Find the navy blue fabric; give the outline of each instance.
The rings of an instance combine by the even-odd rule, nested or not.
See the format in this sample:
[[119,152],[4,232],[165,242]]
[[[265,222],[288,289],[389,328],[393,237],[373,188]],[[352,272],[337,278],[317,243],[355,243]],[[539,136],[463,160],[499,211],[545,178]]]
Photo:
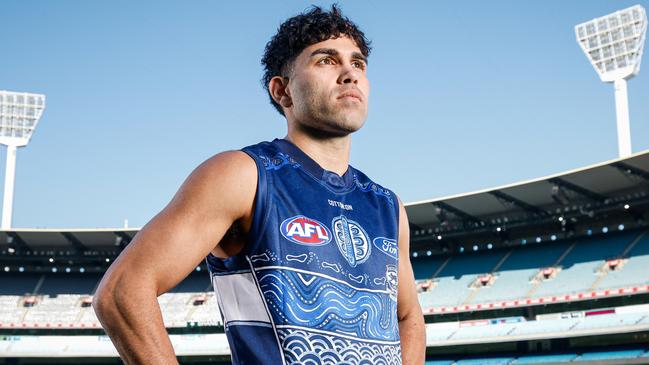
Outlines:
[[270,327],[247,324],[242,324],[238,325],[231,325],[226,328],[226,333],[229,343],[231,351],[231,356],[233,364],[247,365],[272,364],[282,364],[281,355],[278,349],[274,330]]
[[[258,183],[253,222],[247,247],[238,256],[223,260],[208,256],[208,266],[213,273],[242,270],[246,262],[253,274],[269,316],[276,340],[273,348],[267,348],[267,352],[282,351],[284,363],[345,364],[373,363],[401,364],[397,315],[398,229],[399,208],[396,196],[389,190],[375,183],[352,166],[341,176],[326,170],[288,140],[275,140],[243,148],[255,160],[258,170]],[[227,333],[230,344],[249,341],[252,337],[241,336],[233,322]],[[259,357],[257,363],[275,363]],[[264,328],[252,326],[245,331]],[[237,304],[222,302],[223,306]]]

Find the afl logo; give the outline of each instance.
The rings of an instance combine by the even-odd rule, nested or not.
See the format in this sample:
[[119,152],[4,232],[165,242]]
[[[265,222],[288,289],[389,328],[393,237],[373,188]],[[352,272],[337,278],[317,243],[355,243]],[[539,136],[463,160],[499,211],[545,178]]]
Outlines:
[[301,215],[299,215],[287,219],[283,221],[280,227],[280,231],[285,238],[295,243],[311,246],[318,246],[328,244],[331,240],[331,233],[327,227],[321,223],[317,221]]

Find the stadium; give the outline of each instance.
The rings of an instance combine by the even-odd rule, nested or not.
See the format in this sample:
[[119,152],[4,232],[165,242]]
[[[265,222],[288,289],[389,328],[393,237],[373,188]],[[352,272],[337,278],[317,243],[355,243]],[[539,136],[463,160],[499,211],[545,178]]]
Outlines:
[[[570,171],[484,190],[406,204],[410,225],[411,259],[426,324],[426,364],[639,364],[649,363],[649,170],[649,149]],[[138,232],[138,228],[92,229],[16,229],[3,226],[0,236],[0,364],[122,364],[117,351],[101,327],[92,307],[93,296],[104,273]],[[220,314],[220,307],[204,262],[176,287],[158,298],[165,324],[181,364],[230,364],[230,352]]]
[[[547,364],[577,361],[590,364],[621,363],[646,363],[649,359],[649,277],[646,270],[649,260],[649,150],[623,158],[540,179],[452,197],[409,204],[407,208],[410,220],[412,259],[421,304],[425,314],[429,364]],[[0,363],[9,364],[65,363],[119,363],[117,352],[103,332],[91,306],[92,294],[107,267],[137,233],[137,229],[93,230],[19,230],[4,230],[0,235],[1,278],[0,307]],[[173,290],[158,298],[177,355],[185,363],[228,363],[229,353],[222,322],[216,320],[219,307],[203,265]]]

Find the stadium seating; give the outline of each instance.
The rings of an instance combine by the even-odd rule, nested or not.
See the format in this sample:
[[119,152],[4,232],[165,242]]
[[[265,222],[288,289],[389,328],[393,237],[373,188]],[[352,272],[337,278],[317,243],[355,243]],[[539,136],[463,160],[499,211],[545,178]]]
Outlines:
[[456,365],[507,365],[511,363],[514,359],[514,357],[501,357],[497,358],[491,358],[469,359],[462,359],[455,362]]
[[414,275],[416,279],[426,280],[433,277],[435,273],[444,263],[448,257],[446,256],[434,256],[432,257],[423,257],[416,260],[412,260],[412,264]]
[[25,315],[27,308],[23,307],[22,303],[23,297],[21,296],[0,296],[0,324],[21,323]]
[[511,362],[512,365],[527,364],[542,364],[549,363],[566,362],[570,362],[575,359],[579,355],[575,354],[551,354],[549,355],[533,355],[521,356]]
[[60,295],[56,297],[43,296],[39,298],[37,303],[26,312],[22,322],[30,326],[41,326],[44,324],[54,325],[59,323],[63,324],[76,323],[80,313],[80,295]]
[[472,342],[469,340],[481,340],[497,338],[511,338],[515,336],[526,337],[544,335],[552,336],[558,333],[569,336],[586,334],[595,331],[607,330],[612,333],[619,331],[626,331],[630,329],[643,330],[649,329],[649,313],[644,309],[636,309],[637,312],[587,316],[583,317],[561,318],[525,321],[522,317],[507,321],[497,322],[480,321],[472,323],[473,325],[460,324],[456,322],[454,327],[450,323],[428,325],[427,342],[440,344],[446,341],[457,342]]
[[0,275],[0,281],[3,285],[0,285],[0,295],[23,295],[27,293],[33,293],[42,277],[42,274],[22,273],[20,275],[10,274],[2,272]]
[[435,285],[433,289],[419,294],[421,304],[425,307],[433,307],[443,305],[458,305],[463,303],[465,299],[469,296],[472,290],[470,286],[479,276],[485,273],[491,272],[494,267],[504,255],[504,252],[487,252],[476,255],[453,256],[446,266],[442,269],[437,278],[434,278]]
[[550,242],[552,243],[534,245],[527,247],[517,247],[494,275],[496,278],[491,286],[484,287],[479,289],[471,302],[475,303],[524,298],[532,288],[531,281],[539,271],[542,268],[548,267],[554,264],[559,257],[570,247],[570,242],[564,242],[558,243]]
[[199,323],[203,325],[212,326],[218,326],[222,325],[222,321],[219,307],[216,299],[213,293],[205,294],[206,300],[202,305],[195,305],[189,314],[188,319],[191,322],[195,322]]
[[[425,257],[415,266],[417,271],[426,275],[438,273],[433,287],[418,294],[423,307],[458,306],[470,300],[477,303],[525,297],[534,287],[533,279],[540,269],[556,263],[564,255],[559,265],[563,268],[555,277],[542,282],[532,296],[591,290],[595,288],[621,287],[649,282],[649,277],[643,267],[649,264],[649,230],[602,235],[582,240],[576,243],[568,241],[522,246],[502,251],[493,251],[435,258]],[[74,327],[91,328],[100,326],[92,308],[87,305],[100,278],[99,274],[80,275],[67,273],[45,274],[12,273],[11,280],[4,280],[0,292],[0,327]],[[439,342],[485,337],[496,337],[616,328],[649,325],[649,313],[614,314],[565,319],[530,321],[519,323],[505,323],[497,325],[436,328],[428,337],[429,341]],[[216,326],[222,325],[218,304],[212,291],[207,273],[195,272],[174,289],[158,298],[166,327],[185,327],[189,324]],[[615,258],[624,253],[627,260],[612,272],[601,271],[606,259]],[[487,286],[474,285],[478,278],[490,272],[495,279]]]
[[161,308],[163,308],[163,318],[166,327],[180,327],[185,326],[188,321],[188,314],[192,304],[190,299],[196,294],[188,293],[166,293],[158,298]]
[[[433,325],[427,333],[428,342],[438,342],[509,336],[542,335],[552,333],[564,333],[602,329],[621,330],[631,327],[649,328],[649,313],[643,311],[635,313],[622,313],[560,319],[550,319],[531,321],[506,321],[502,323],[479,323],[473,326]],[[3,328],[13,323],[14,327],[28,326],[41,328],[72,327],[98,327],[99,324],[91,308],[79,306],[85,296],[77,295],[62,295],[55,297],[37,296],[35,305],[29,309],[22,305],[22,297],[2,297],[0,316]],[[185,327],[190,323],[206,326],[222,326],[218,305],[214,293],[168,293],[161,296],[159,300],[166,327]],[[195,305],[200,302],[204,304]]]
[[187,278],[180,283],[174,288],[169,291],[175,293],[191,293],[208,292],[212,291],[211,281],[208,273],[204,272],[192,272]]
[[632,249],[626,255],[629,260],[617,270],[611,271],[601,280],[597,286],[598,289],[606,289],[622,287],[629,283],[642,284],[649,284],[649,275],[647,275],[647,269],[649,266],[649,233],[644,231],[644,234]]
[[646,352],[643,350],[624,350],[622,351],[616,351],[594,352],[590,352],[584,353],[574,359],[573,362],[592,361],[604,361],[612,359],[620,360],[638,358]]
[[615,363],[625,363],[625,360],[644,358],[649,357],[649,350],[642,348],[637,349],[607,350],[593,351],[580,353],[576,352],[549,354],[542,354],[524,355],[508,357],[477,357],[458,359],[439,359],[426,361],[424,365],[456,365],[479,364],[518,365],[541,364],[571,363],[590,362],[595,362],[599,361],[610,364]]
[[[1,286],[3,295],[0,295],[0,327],[59,328],[99,328],[100,324],[91,306],[83,305],[84,301],[88,302],[98,283],[101,278],[101,274],[75,274],[67,273],[45,274],[29,274],[17,273],[11,276],[11,280],[3,281]],[[222,322],[217,302],[211,287],[208,274],[196,272],[191,274],[182,282],[168,293],[161,295],[158,299],[166,327],[184,327],[191,323],[200,323],[201,325],[220,326]],[[27,285],[33,290],[28,290],[29,295],[24,295],[23,290],[17,290],[19,285]],[[20,293],[20,295],[5,295],[8,293]],[[29,307],[24,303],[29,302]]]
[[[513,248],[508,251],[468,253],[448,257],[413,259],[413,265],[420,288],[426,286],[431,277],[426,275],[439,271],[438,275],[434,278],[432,288],[420,290],[419,299],[423,308],[447,307],[521,299],[557,296],[589,292],[593,290],[630,287],[636,285],[649,284],[649,277],[645,273],[645,268],[649,266],[649,231],[645,230],[609,233],[572,241],[534,243]],[[618,259],[622,253],[626,256],[614,270],[606,268],[608,260]],[[547,268],[551,268],[551,274],[545,279],[541,273]],[[485,285],[480,285],[477,280],[485,276]]]
[[[23,302],[24,297],[18,296],[0,296],[0,327],[56,328],[81,327],[99,327],[100,325],[92,307],[82,307],[81,303],[86,296],[72,294],[53,297],[43,295],[35,296],[35,304],[31,307],[24,307]],[[218,326],[223,325],[216,299],[213,293],[166,293],[158,298],[166,327],[184,327],[191,323],[197,323],[203,325]],[[195,304],[195,297],[201,297],[200,305]]]
[[38,291],[39,294],[55,295],[62,294],[90,294],[94,292],[103,274],[99,273],[87,273],[83,274],[79,273],[58,273],[56,274],[48,274],[43,276],[43,281]]
[[598,278],[596,274],[598,269],[604,264],[605,260],[616,257],[621,254],[628,245],[638,236],[638,232],[623,232],[621,233],[609,234],[587,239],[581,239],[570,252],[559,264],[562,269],[554,278],[542,281],[536,290],[533,294],[537,296],[542,296],[566,294],[589,290]]
[[79,308],[79,313],[80,311],[78,322],[81,326],[86,327],[91,327],[95,324],[99,324],[99,322],[97,318],[93,308],[91,307],[83,307]]

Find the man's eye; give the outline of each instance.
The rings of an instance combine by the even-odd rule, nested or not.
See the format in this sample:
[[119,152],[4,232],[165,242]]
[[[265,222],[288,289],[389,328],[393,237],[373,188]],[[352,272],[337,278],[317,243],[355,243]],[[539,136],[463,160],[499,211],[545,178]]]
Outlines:
[[334,61],[330,58],[323,58],[317,63],[321,64],[330,65],[334,64]]
[[359,61],[355,61],[351,64],[355,67],[364,70],[365,68],[366,67],[364,62]]

